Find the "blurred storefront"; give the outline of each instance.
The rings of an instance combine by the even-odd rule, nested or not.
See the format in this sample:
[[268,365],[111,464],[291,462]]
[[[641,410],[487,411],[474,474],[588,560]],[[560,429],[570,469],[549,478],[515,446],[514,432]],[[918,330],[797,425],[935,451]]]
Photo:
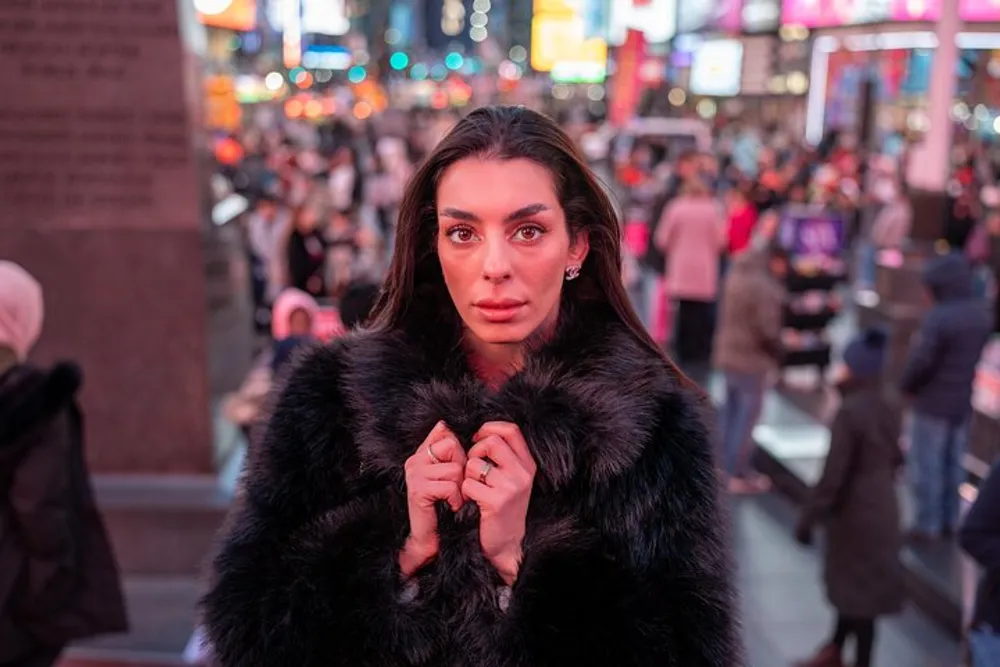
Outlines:
[[[816,84],[810,89],[806,130],[806,140],[817,144],[829,129],[846,130],[876,149],[894,153],[902,146],[904,137],[920,136],[930,128],[926,109],[933,54],[938,42],[933,30],[942,10],[941,0],[919,0],[915,2],[882,3],[784,0],[782,19],[785,25],[803,27],[813,31],[811,77]],[[960,0],[959,13],[966,26],[956,39],[961,52],[956,73],[956,111],[954,119],[976,131],[992,134],[997,112],[991,101],[1000,69],[994,64],[993,50],[1000,47],[1000,5],[976,0]]]

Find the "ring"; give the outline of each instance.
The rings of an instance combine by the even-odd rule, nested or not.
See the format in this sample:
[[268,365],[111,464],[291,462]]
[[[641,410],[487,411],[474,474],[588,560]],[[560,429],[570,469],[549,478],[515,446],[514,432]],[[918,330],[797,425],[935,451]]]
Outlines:
[[433,453],[432,445],[428,445],[426,449],[428,455],[430,459],[433,464],[438,464],[442,461]]
[[481,471],[479,475],[479,480],[482,484],[486,484],[487,477],[489,473],[493,468],[493,464],[489,461],[484,461]]

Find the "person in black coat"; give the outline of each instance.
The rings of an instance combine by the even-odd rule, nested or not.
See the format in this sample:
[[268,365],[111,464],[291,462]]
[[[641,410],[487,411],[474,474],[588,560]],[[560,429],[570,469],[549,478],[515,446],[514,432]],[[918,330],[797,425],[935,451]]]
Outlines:
[[969,643],[974,667],[994,667],[1000,664],[1000,461],[994,465],[990,474],[980,487],[978,497],[967,515],[959,536],[962,547],[984,570],[978,589],[974,615],[970,627]]
[[7,667],[46,667],[56,663],[65,645],[74,640],[128,629],[117,567],[93,497],[85,462],[82,421],[75,397],[82,381],[78,366],[66,362],[47,371],[28,365],[24,360],[41,330],[42,306],[40,285],[24,271],[9,262],[0,262],[0,490],[0,620],[0,665]]
[[929,260],[922,277],[934,302],[912,340],[906,363],[899,382],[902,393],[911,399],[910,450],[908,454],[913,481],[915,516],[911,537],[919,541],[933,540],[953,533],[957,527],[959,515],[958,488],[964,476],[962,460],[968,441],[970,424],[972,386],[981,353],[993,330],[992,312],[987,303],[973,294],[971,265],[961,253],[952,253]]
[[620,278],[620,227],[613,206],[568,137],[546,117],[522,107],[486,107],[463,118],[413,177],[404,200],[392,268],[369,329],[347,336],[303,359],[289,379],[246,475],[243,503],[222,541],[211,588],[203,603],[205,633],[220,667],[531,667],[571,665],[575,667],[738,667],[743,665],[729,553],[703,398],[662,354],[633,313]]
[[833,636],[813,659],[800,663],[800,667],[841,667],[844,648],[851,636],[856,640],[856,667],[870,667],[877,618],[900,611],[904,598],[904,573],[899,558],[902,541],[899,510],[896,494],[896,476],[904,460],[899,445],[901,416],[897,405],[885,396],[881,378],[885,356],[886,334],[879,330],[867,330],[845,348],[844,361],[848,376],[839,383],[842,404],[831,426],[831,443],[821,480],[811,492],[796,531],[797,540],[809,544],[814,525],[821,523],[826,527],[827,545],[824,573],[827,596],[839,615]]

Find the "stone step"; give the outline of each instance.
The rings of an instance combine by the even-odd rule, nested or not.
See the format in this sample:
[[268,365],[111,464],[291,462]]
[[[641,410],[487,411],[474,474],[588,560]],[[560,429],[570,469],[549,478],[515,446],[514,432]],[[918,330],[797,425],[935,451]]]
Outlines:
[[231,494],[221,489],[217,476],[147,475],[94,475],[95,493],[121,569],[125,575],[161,576],[196,576],[200,573],[231,502]]

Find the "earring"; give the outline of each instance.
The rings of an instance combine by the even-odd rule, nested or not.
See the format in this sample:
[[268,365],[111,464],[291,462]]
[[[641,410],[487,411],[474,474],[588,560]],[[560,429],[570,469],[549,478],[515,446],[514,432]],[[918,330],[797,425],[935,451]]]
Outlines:
[[565,273],[566,280],[569,281],[575,280],[580,275],[581,267],[579,266],[570,266],[566,268]]

